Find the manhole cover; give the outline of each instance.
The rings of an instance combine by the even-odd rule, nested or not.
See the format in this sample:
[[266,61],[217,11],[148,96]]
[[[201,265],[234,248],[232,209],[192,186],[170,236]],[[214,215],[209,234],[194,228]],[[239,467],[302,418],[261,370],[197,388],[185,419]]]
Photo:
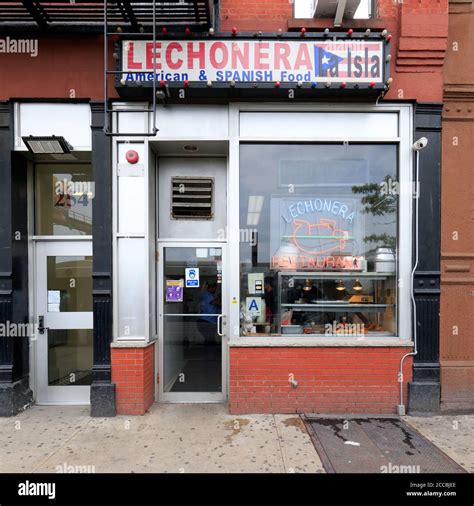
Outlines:
[[414,429],[398,418],[324,418],[304,416],[308,431],[319,454],[326,471],[331,473],[465,473],[465,470]]

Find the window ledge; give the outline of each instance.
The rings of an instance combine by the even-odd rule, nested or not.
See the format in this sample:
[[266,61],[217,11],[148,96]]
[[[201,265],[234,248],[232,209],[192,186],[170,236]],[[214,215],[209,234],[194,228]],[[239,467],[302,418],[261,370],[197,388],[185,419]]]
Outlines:
[[274,336],[250,337],[243,336],[229,341],[229,347],[324,347],[413,347],[414,343],[408,340],[403,340],[398,337],[379,337],[373,336],[360,338],[354,337],[326,337],[322,338],[293,336]]
[[154,338],[149,340],[116,340],[110,344],[111,348],[144,348],[153,344],[158,341]]
[[322,18],[292,18],[288,20],[288,31],[298,31],[302,28],[305,27],[307,31],[321,31],[327,28],[335,32],[339,31],[341,32],[348,28],[354,29],[355,31],[360,30],[364,31],[368,28],[375,30],[382,30],[386,28],[386,20],[376,18],[362,19],[343,19],[341,27],[333,27],[334,17]]

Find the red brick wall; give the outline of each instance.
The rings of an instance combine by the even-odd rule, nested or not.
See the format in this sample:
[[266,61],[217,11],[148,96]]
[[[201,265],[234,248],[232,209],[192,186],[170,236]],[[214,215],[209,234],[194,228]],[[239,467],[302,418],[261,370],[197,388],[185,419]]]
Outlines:
[[288,26],[288,20],[292,18],[293,6],[289,0],[221,0],[221,30],[229,32],[234,25],[241,31],[276,31],[281,28],[285,32]]
[[116,402],[117,414],[136,415],[143,415],[150,407],[154,400],[154,344],[143,348],[112,348],[112,382],[116,384]]
[[[394,81],[385,99],[396,100],[414,100],[439,103],[443,100],[442,71],[448,35],[448,0],[378,0],[376,18],[369,20],[343,20],[343,28],[377,29],[386,28],[393,35],[392,48],[391,75]],[[0,54],[0,68],[9,70],[0,74],[0,100],[27,97],[74,99],[82,98],[103,99],[103,42],[100,36],[63,39],[40,36],[39,53],[36,58],[20,54]],[[220,31],[230,31],[234,25],[241,31],[253,31],[272,32],[279,30],[298,30],[304,25],[309,32],[332,26],[332,19],[293,20],[293,4],[288,0],[221,0]],[[114,69],[113,44],[111,41],[109,67]],[[109,93],[112,98],[117,96],[110,78]]]
[[[293,413],[297,412],[316,413],[395,413],[399,400],[399,386],[398,377],[400,358],[412,349],[406,348],[351,348],[343,347],[331,348],[322,348],[230,347],[230,389],[229,398],[230,412],[234,414],[251,413]],[[406,384],[411,378],[412,358],[408,357],[404,363],[404,393],[406,402]],[[299,385],[295,390],[289,383],[289,374],[293,374]]]
[[[32,57],[28,54],[22,54],[0,53],[0,100],[7,100],[11,98],[43,98],[104,100],[104,60],[103,38],[99,36],[82,36],[72,38],[61,38],[40,36],[38,43],[38,56]],[[112,56],[114,43],[110,41],[109,64],[109,69],[115,69],[115,62]],[[108,89],[110,97],[117,97],[113,82],[110,78]]]

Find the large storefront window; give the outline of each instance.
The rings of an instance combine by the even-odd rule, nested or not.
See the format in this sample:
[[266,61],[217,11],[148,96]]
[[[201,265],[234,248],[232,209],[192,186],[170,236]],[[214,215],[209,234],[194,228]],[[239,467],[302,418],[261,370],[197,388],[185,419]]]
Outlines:
[[340,336],[397,335],[397,264],[398,208],[397,144],[242,144],[240,150],[240,216],[241,330],[244,335],[266,335],[303,334]]
[[35,214],[36,218],[35,231],[36,235],[92,235],[92,206],[94,195],[94,184],[92,180],[92,165],[67,165],[39,164],[35,166],[36,178]]

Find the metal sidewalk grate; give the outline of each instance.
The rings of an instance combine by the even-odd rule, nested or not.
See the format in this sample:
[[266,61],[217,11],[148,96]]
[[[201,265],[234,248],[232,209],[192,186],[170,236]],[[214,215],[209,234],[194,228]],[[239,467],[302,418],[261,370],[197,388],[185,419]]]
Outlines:
[[332,473],[462,473],[466,471],[413,428],[397,417],[364,418],[323,418],[307,416],[303,416],[306,426],[318,453],[327,472]]

